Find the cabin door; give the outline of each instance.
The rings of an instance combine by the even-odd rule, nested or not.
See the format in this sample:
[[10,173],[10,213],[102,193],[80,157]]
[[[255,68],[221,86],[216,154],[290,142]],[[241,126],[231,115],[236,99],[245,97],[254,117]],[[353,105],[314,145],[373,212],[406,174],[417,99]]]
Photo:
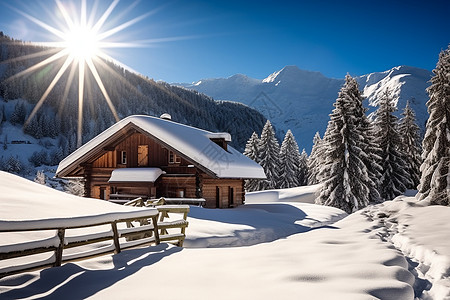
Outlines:
[[216,208],[220,208],[221,197],[220,196],[220,189],[217,185],[216,188]]
[[234,207],[234,189],[233,187],[229,187],[228,202],[228,206],[230,207]]
[[138,166],[148,166],[148,145],[139,145],[138,148]]

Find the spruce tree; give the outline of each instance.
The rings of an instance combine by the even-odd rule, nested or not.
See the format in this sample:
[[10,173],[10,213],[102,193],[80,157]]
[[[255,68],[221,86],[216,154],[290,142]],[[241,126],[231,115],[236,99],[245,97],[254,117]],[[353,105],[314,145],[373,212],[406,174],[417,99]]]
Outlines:
[[[249,139],[246,144],[246,146],[243,154],[245,155],[256,162],[260,161],[259,160],[259,148],[258,150],[259,142],[259,138],[258,136],[254,131],[252,135]],[[249,180],[245,180],[244,187],[247,192],[255,191],[258,190],[258,184],[259,180],[257,179],[247,179]]]
[[322,156],[323,158],[321,146],[322,140],[318,131],[316,133],[313,139],[313,145],[310,156],[309,156],[307,165],[308,169],[308,184],[313,185],[313,184],[317,184],[319,182],[318,178],[318,174],[320,169],[320,163],[319,161]]
[[434,75],[431,80],[431,85],[427,90],[429,97],[427,104],[429,116],[426,126],[426,130],[422,145],[423,150],[422,157],[424,160],[421,166],[421,178],[417,196],[419,200],[428,199],[431,204],[446,205],[450,205],[450,181],[449,176],[450,152],[450,139],[449,135],[450,129],[449,119],[450,113],[450,44],[447,49],[441,52],[436,67],[433,71]]
[[375,117],[374,124],[376,132],[375,141],[380,147],[381,166],[382,170],[379,185],[380,197],[384,200],[390,200],[401,194],[405,191],[407,186],[411,184],[410,176],[407,172],[407,166],[404,155],[401,149],[401,137],[397,128],[398,120],[393,113],[396,109],[394,102],[394,98],[390,90],[386,89],[382,94],[379,100],[379,106],[375,113]]
[[363,157],[363,161],[365,164],[367,169],[369,181],[368,180],[369,194],[369,202],[374,203],[379,201],[380,197],[379,188],[382,168],[381,165],[381,158],[380,156],[381,150],[380,146],[376,143],[376,132],[374,124],[369,119],[364,113],[362,119],[361,127],[363,132],[364,140],[362,147],[362,149],[367,155]]
[[300,156],[299,149],[291,130],[288,130],[282,143],[280,151],[280,164],[279,181],[278,188],[287,188],[296,187],[300,185],[298,175],[299,175],[300,161],[301,157]]
[[380,155],[379,157],[380,148],[375,141],[375,132],[373,124],[366,115],[367,109],[363,105],[364,98],[359,90],[358,84],[354,78],[352,78],[352,86],[357,86],[352,89],[356,107],[355,112],[355,117],[360,120],[361,135],[362,139],[359,144],[361,149],[365,154],[361,158],[365,165],[368,173],[368,178],[367,185],[369,189],[369,202],[377,202],[380,197],[378,189],[379,187],[379,179],[381,176]]
[[279,159],[280,146],[275,136],[274,130],[269,120],[268,119],[262,131],[258,147],[260,152],[259,155],[259,164],[263,167],[267,180],[260,180],[258,184],[258,190],[263,190],[276,188],[279,178],[278,171],[280,166]]
[[420,181],[420,166],[422,162],[421,156],[420,135],[420,129],[416,122],[415,113],[411,108],[408,101],[404,110],[402,114],[403,116],[399,124],[399,131],[401,134],[401,146],[402,150],[405,155],[405,160],[407,164],[407,172],[410,174],[411,184],[406,187],[412,189],[416,189]]
[[46,185],[46,176],[44,172],[42,171],[44,170],[38,170],[34,179],[34,182],[38,183],[42,185]]
[[18,124],[24,124],[26,116],[26,109],[24,103],[18,102],[17,104],[16,102],[15,108],[12,114],[11,115],[10,120],[11,124],[15,125]]
[[303,149],[300,155],[299,166],[297,175],[298,181],[300,186],[304,186],[308,184],[308,169],[307,165],[308,161],[308,156],[305,150],[306,149]]
[[360,99],[355,96],[360,94],[355,80],[347,74],[345,84],[341,89],[333,109],[323,141],[324,154],[325,159],[321,168],[320,175],[323,184],[316,202],[320,204],[337,207],[349,213],[351,213],[368,205],[369,199],[368,176],[367,169],[362,159],[366,155],[361,148],[361,144],[364,139],[362,135],[361,124],[361,118],[357,117]]

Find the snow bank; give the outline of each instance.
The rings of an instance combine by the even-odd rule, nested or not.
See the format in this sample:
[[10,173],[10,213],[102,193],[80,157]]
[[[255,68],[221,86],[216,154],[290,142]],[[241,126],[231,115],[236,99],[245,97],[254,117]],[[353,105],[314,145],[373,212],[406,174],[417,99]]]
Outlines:
[[[298,202],[282,202],[282,197],[306,201],[314,188],[303,188],[304,194],[295,194],[293,189],[260,193],[262,201],[266,197],[278,200],[271,203],[250,203],[235,209],[225,210],[212,210],[191,206],[186,245],[198,248],[179,248],[165,244],[128,250],[116,255],[108,255],[59,267],[7,277],[0,280],[1,299],[37,298],[74,299],[148,299],[149,295],[155,298],[214,299],[374,299],[392,300],[413,299],[449,299],[449,274],[450,240],[448,240],[450,208],[416,203],[413,198],[403,197],[375,206],[370,206],[335,223],[330,223],[344,215],[338,209]],[[4,188],[10,187],[6,194],[12,193],[14,184],[21,188],[15,190],[16,209],[27,208],[35,219],[46,211],[39,209],[38,202],[28,202],[29,196],[21,200],[18,195],[33,195],[49,206],[47,198],[62,202],[56,204],[61,211],[51,208],[44,214],[86,214],[100,210],[100,204],[89,199],[82,199],[58,193],[59,197],[51,190],[14,177],[15,181],[6,182]],[[108,204],[117,209],[132,209],[124,207]],[[76,200],[78,205],[63,206]],[[15,212],[8,206],[7,210],[11,216]],[[0,173],[1,179],[9,179],[7,175]],[[3,204],[7,198],[4,193],[1,197]],[[404,254],[413,260],[405,259]]]
[[104,218],[115,217],[114,214],[122,213],[141,214],[145,214],[145,210],[140,208],[116,205],[103,200],[88,198],[83,198],[58,191],[6,172],[0,171],[0,201],[2,208],[0,211],[0,227],[27,222],[31,225],[35,225],[40,222],[51,222],[56,219],[59,222],[65,219],[70,222],[70,220],[91,218],[90,221],[95,221],[94,215],[101,222]]
[[316,185],[295,187],[293,188],[283,189],[269,190],[253,192],[246,193],[245,200],[246,203],[255,203],[278,202],[280,201],[285,202],[296,202],[309,203],[314,204],[316,196],[315,195],[320,187],[319,183]]
[[188,247],[219,247],[242,246],[254,245],[260,243],[273,241],[282,238],[298,233],[308,231],[316,227],[328,225],[333,223],[348,215],[337,208],[320,206],[304,203],[295,203],[273,202],[274,203],[247,204],[234,209],[219,210],[217,209],[207,209],[199,207],[192,207],[188,216],[189,226],[187,230],[187,236],[183,246]]
[[[70,263],[61,267],[14,276],[0,280],[0,292],[4,299],[17,299],[32,296],[71,299],[148,299],[149,295],[157,299],[172,299],[181,297],[185,299],[274,299],[368,299],[400,300],[413,299],[414,295],[412,287],[414,278],[407,268],[408,264],[400,252],[378,238],[372,238],[363,231],[370,230],[371,225],[364,216],[355,214],[331,226],[319,228],[268,243],[245,247],[205,249],[183,249],[162,244],[157,246],[129,250],[116,255],[110,255],[77,263]],[[266,219],[271,217],[268,211]],[[278,210],[285,210],[282,205]],[[350,222],[343,222],[350,218]]]

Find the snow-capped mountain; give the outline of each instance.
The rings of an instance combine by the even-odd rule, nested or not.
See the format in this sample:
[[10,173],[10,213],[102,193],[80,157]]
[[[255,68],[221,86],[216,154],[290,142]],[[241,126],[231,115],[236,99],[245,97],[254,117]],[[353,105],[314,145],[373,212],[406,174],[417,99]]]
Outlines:
[[[176,84],[208,95],[218,100],[231,100],[243,103],[257,109],[273,122],[280,137],[289,129],[292,130],[300,146],[310,152],[313,137],[316,131],[323,135],[331,112],[339,91],[345,79],[328,78],[319,72],[315,72],[302,70],[295,66],[286,66],[282,70],[275,72],[262,80],[251,78],[241,74],[235,75],[228,78],[205,79],[189,84]],[[369,112],[373,111],[376,104],[376,97],[387,87],[391,87],[398,98],[398,113],[399,115],[409,99],[412,107],[416,113],[419,125],[423,130],[427,117],[427,113],[425,104],[428,96],[425,90],[432,75],[430,71],[408,66],[399,66],[386,71],[373,73],[357,77],[360,87],[368,101],[364,104],[369,107]]]

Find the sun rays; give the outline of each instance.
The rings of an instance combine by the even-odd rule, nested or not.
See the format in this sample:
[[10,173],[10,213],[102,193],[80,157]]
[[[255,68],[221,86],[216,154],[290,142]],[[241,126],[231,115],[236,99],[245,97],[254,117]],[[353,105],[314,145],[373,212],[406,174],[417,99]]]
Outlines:
[[[82,142],[84,91],[87,72],[91,73],[109,108],[116,121],[119,121],[119,117],[101,78],[97,69],[98,64],[105,65],[102,59],[109,61],[116,61],[102,50],[109,48],[124,48],[138,46],[138,43],[124,42],[113,42],[106,40],[147,17],[151,12],[144,14],[120,24],[112,28],[105,26],[120,0],[113,0],[96,21],[96,12],[98,8],[98,1],[95,1],[88,16],[86,0],[82,0],[78,11],[66,5],[59,0],[55,0],[58,15],[62,17],[64,24],[63,28],[56,28],[37,18],[15,8],[12,9],[56,37],[60,41],[35,43],[50,48],[27,56],[17,58],[13,60],[25,60],[31,58],[50,56],[22,71],[8,78],[8,81],[30,74],[56,61],[65,61],[62,65],[42,95],[30,114],[24,125],[26,127],[34,117],[56,85],[65,73],[69,72],[68,80],[60,103],[65,104],[70,89],[78,70],[78,113],[77,136],[77,147],[81,146]],[[130,10],[136,2],[129,5]]]

